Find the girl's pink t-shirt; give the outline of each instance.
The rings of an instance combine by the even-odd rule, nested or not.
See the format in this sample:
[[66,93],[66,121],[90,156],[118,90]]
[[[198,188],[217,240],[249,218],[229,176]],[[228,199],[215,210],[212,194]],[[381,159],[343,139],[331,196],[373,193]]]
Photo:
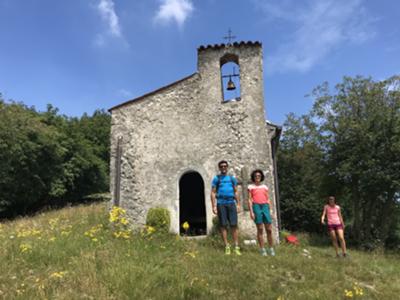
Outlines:
[[270,204],[268,193],[268,188],[265,184],[259,185],[252,184],[248,186],[248,190],[251,195],[254,204]]
[[328,225],[336,225],[341,224],[341,222],[339,216],[340,207],[337,205],[333,206],[333,207],[327,204],[328,205],[325,205],[326,216],[327,214]]

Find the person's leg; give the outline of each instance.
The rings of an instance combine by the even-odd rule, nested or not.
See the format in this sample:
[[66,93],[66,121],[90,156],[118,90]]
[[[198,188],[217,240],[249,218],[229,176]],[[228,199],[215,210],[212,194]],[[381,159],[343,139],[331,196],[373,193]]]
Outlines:
[[264,249],[265,247],[265,243],[263,233],[264,235],[263,230],[263,224],[256,224],[257,230],[257,238],[259,245],[260,249]]
[[223,240],[225,246],[228,246],[227,231],[226,227],[222,226],[220,228],[221,236]]
[[269,204],[263,204],[262,207],[263,223],[265,227],[267,238],[269,246],[269,252],[271,256],[275,256],[275,252],[273,248],[272,228],[272,221],[271,217]]
[[228,222],[227,215],[227,210],[225,205],[218,205],[217,208],[219,221],[221,237],[222,237],[225,247],[225,252],[226,254],[230,254],[230,247],[228,242],[227,233],[227,226]]
[[237,215],[237,211],[236,204],[230,204],[226,206],[227,208],[227,218],[229,223],[231,227],[232,236],[235,246],[239,246],[239,236]]
[[233,239],[235,244],[234,253],[237,255],[241,255],[241,253],[239,245],[239,236],[238,229],[237,225],[231,227]]
[[238,227],[236,226],[231,226],[232,235],[235,246],[238,246],[239,244],[239,238]]
[[265,228],[267,236],[268,243],[270,248],[274,247],[273,246],[272,229],[272,225],[267,223],[268,224],[264,224],[265,226]]
[[337,229],[337,234],[342,251],[344,257],[345,255],[346,257],[346,242],[345,242],[343,229]]
[[232,237],[235,245],[234,251],[236,255],[241,255],[239,244],[239,235],[238,224],[237,211],[236,204],[230,204],[228,207],[229,212],[228,215],[229,223],[231,226]]
[[337,238],[335,232],[335,230],[330,230],[329,232],[330,238],[331,236],[332,243],[335,249],[336,254],[337,256],[339,255],[338,251],[338,247]]

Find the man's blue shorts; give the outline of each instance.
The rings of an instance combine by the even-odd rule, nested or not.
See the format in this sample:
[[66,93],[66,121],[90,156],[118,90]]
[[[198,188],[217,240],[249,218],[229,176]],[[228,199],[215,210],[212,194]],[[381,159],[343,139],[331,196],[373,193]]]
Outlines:
[[270,213],[270,209],[269,204],[257,204],[253,203],[253,210],[255,217],[254,222],[257,224],[271,224],[272,222]]
[[217,209],[219,221],[220,226],[225,227],[229,225],[232,226],[237,226],[237,210],[236,203],[231,203],[233,204],[219,204],[217,205]]

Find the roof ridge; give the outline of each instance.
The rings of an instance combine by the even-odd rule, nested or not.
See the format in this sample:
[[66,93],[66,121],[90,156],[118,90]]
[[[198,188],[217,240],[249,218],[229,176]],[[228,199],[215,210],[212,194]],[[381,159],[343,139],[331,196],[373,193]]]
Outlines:
[[190,78],[195,76],[199,72],[195,72],[195,73],[180,79],[162,87],[142,95],[133,99],[129,100],[117,105],[112,107],[109,109],[107,110],[110,112],[115,109],[126,105],[136,101],[140,100],[157,93],[161,91],[171,87],[186,80],[190,79]]

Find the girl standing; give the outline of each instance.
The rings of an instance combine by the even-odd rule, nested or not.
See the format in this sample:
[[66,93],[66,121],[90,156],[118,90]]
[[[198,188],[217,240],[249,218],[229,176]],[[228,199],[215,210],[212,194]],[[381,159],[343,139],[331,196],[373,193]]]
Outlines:
[[275,252],[273,248],[272,229],[271,221],[270,204],[268,193],[268,187],[264,184],[260,183],[264,180],[264,175],[262,170],[258,169],[251,172],[251,177],[253,184],[248,186],[248,204],[250,211],[250,216],[254,221],[256,225],[257,229],[257,237],[260,249],[261,256],[267,256],[267,251],[265,248],[265,243],[263,233],[263,229],[265,228],[267,236],[269,247],[269,253],[271,256],[275,256]]
[[339,257],[338,246],[337,238],[338,239],[341,247],[343,257],[346,257],[346,245],[344,237],[344,224],[342,216],[340,207],[336,203],[335,197],[331,195],[328,199],[327,203],[324,207],[323,212],[321,218],[321,223],[325,225],[325,216],[327,216],[328,226],[328,231],[332,241],[334,247],[336,252],[336,256]]

